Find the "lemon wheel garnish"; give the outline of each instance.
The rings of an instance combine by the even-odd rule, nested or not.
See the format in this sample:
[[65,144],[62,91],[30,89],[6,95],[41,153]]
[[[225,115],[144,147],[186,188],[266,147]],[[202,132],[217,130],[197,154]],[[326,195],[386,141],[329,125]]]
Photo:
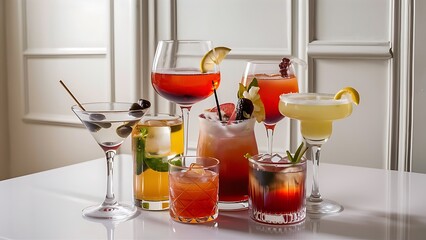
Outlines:
[[358,105],[360,101],[360,97],[358,91],[355,89],[351,87],[345,87],[335,94],[334,98],[335,100],[342,99],[340,98],[344,95],[349,95],[354,103],[357,105]]
[[219,65],[222,60],[226,57],[231,50],[230,48],[221,46],[223,47],[216,47],[205,54],[202,59],[200,65],[200,69],[202,73],[205,73],[209,71],[213,70],[215,65]]

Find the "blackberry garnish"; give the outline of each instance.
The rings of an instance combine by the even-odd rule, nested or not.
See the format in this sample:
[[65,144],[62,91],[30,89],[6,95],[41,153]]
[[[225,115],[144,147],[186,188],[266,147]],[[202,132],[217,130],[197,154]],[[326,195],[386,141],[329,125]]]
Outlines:
[[289,76],[289,68],[291,63],[290,59],[286,58],[282,58],[282,60],[279,65],[280,69],[281,76],[285,78],[288,78]]

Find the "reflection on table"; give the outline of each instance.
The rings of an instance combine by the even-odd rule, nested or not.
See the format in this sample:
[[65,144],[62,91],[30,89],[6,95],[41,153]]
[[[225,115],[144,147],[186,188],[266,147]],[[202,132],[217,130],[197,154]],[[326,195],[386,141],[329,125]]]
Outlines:
[[[290,226],[277,226],[261,224],[249,219],[247,211],[231,212],[220,212],[217,221],[200,225],[181,224],[171,220],[167,211],[156,212],[139,210],[138,215],[127,221],[112,224],[84,219],[81,215],[81,210],[86,206],[100,201],[105,190],[105,159],[91,161],[0,182],[0,239],[115,239],[208,239],[281,239],[285,238],[300,239],[422,239],[426,234],[426,209],[423,204],[426,196],[423,186],[426,181],[426,175],[330,164],[322,164],[320,179],[322,186],[321,192],[325,196],[341,203],[344,207],[344,211],[338,214],[315,219],[309,217],[301,224]],[[119,179],[115,179],[116,191],[122,202],[132,203],[132,160],[130,155],[120,155],[116,162]],[[311,187],[311,168],[308,168],[307,188]]]

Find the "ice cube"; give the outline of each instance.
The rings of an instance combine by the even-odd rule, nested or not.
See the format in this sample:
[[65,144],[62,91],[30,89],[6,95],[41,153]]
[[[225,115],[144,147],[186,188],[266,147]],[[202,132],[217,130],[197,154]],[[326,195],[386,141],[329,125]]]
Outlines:
[[283,158],[278,154],[277,153],[275,154],[271,157],[271,162],[276,163],[280,162],[280,160],[281,162]]
[[153,156],[163,156],[168,154],[171,150],[171,129],[168,127],[149,127],[148,132],[145,144],[145,150],[148,155]]
[[197,174],[199,175],[203,175],[205,172],[202,165],[194,163],[191,163],[191,164],[189,168],[188,172],[192,172]]
[[219,121],[219,117],[217,112],[211,112],[205,111],[204,114],[205,118],[208,119],[215,121]]

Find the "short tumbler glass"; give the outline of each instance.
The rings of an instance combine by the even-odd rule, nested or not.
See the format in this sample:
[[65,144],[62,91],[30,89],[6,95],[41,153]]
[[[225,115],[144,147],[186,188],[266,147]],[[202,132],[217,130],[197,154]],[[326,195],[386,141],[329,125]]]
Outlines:
[[305,186],[306,176],[306,159],[303,157],[299,163],[291,163],[287,157],[282,157],[277,154],[272,155],[266,154],[259,154],[249,158],[249,215],[254,220],[262,223],[288,225],[289,224],[294,224],[304,221],[306,214]]
[[218,215],[218,199],[219,177],[219,162],[216,158],[208,157],[182,156],[173,159],[169,161],[169,180],[170,216],[175,221],[185,223],[202,223],[212,221],[216,219]]

